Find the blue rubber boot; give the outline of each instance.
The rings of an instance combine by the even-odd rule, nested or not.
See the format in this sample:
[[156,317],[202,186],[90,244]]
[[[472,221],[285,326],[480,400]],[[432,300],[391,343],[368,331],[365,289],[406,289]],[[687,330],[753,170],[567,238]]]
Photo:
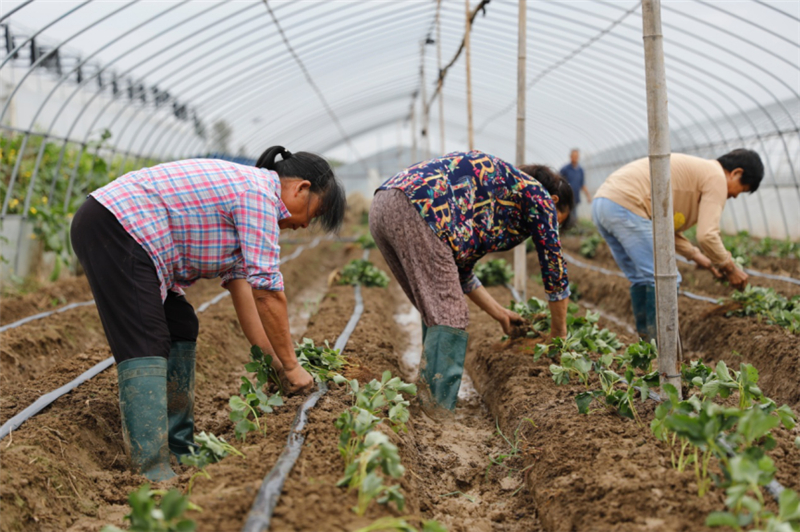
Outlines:
[[193,414],[194,404],[196,342],[181,341],[172,343],[167,366],[167,387],[168,429],[169,449],[179,460],[183,456],[191,454],[190,449],[196,447],[193,436],[194,430]]
[[646,328],[648,341],[656,340],[657,336],[656,299],[656,291],[654,285],[647,285],[645,295],[646,307],[645,305],[646,313]]
[[159,482],[176,476],[170,466],[168,438],[167,391],[167,360],[162,357],[142,357],[124,361],[117,365],[121,417],[124,439],[134,469],[152,482]]
[[424,334],[423,354],[420,364],[420,376],[418,384],[418,394],[421,407],[426,414],[435,419],[439,419],[453,412],[456,406],[463,370],[467,347],[468,335],[466,331],[446,326],[429,326]]
[[648,337],[647,318],[647,304],[646,297],[647,285],[634,285],[630,287],[630,291],[633,313],[634,314],[636,330],[641,339],[645,339]]

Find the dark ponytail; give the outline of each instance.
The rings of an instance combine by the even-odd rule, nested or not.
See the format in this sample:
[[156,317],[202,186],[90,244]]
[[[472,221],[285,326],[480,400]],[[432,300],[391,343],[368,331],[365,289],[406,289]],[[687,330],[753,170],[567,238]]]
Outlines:
[[[330,232],[337,231],[342,223],[346,208],[346,198],[343,186],[336,178],[332,168],[326,160],[320,156],[312,153],[304,152],[291,153],[282,146],[273,146],[264,151],[257,161],[255,166],[276,172],[281,179],[288,178],[296,178],[309,181],[311,185],[310,192],[320,197],[321,212],[318,220],[326,231]],[[276,161],[277,155],[281,155],[281,160]]]
[[557,210],[561,212],[570,212],[570,216],[565,224],[566,228],[572,225],[574,217],[575,206],[574,193],[568,181],[548,167],[543,165],[523,165],[518,169],[538,181],[548,192],[552,196],[557,195],[559,199],[556,205]]

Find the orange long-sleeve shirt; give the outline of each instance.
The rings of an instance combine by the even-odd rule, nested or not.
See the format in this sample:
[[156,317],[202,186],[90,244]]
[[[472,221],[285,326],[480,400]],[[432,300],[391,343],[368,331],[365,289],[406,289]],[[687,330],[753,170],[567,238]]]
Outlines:
[[[720,234],[720,220],[727,197],[726,177],[720,162],[683,154],[673,153],[670,158],[676,251],[688,259],[692,258],[697,250],[682,233],[696,224],[698,244],[703,253],[718,267],[728,266],[732,259],[722,242]],[[648,158],[643,158],[627,164],[610,175],[595,194],[595,198],[606,198],[640,216],[652,219],[650,168]]]

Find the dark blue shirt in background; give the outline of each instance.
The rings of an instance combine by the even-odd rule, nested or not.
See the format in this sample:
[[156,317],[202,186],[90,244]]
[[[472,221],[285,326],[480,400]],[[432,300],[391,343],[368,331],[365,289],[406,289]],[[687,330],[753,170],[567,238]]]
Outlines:
[[584,169],[579,164],[577,167],[573,167],[571,163],[570,163],[561,168],[560,175],[567,179],[573,191],[576,205],[580,203],[580,193],[585,183],[584,180]]

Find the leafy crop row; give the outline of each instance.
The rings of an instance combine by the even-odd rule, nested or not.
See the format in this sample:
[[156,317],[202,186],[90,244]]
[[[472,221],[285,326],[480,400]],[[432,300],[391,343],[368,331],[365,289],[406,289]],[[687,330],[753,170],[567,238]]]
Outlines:
[[595,257],[600,246],[603,242],[603,238],[598,234],[592,234],[583,238],[580,243],[579,254],[586,258],[593,258]]
[[[698,493],[702,497],[713,484],[726,490],[727,511],[710,513],[706,522],[707,526],[728,526],[738,531],[752,525],[756,530],[794,532],[800,531],[800,502],[796,492],[787,489],[780,494],[778,514],[771,511],[765,505],[763,488],[773,480],[776,470],[774,462],[766,453],[777,445],[771,431],[780,425],[791,430],[796,424],[796,416],[787,405],[779,406],[758,388],[758,371],[750,364],[741,364],[739,371],[729,370],[722,360],[713,369],[698,360],[682,366],[681,374],[688,391],[696,390],[687,400],[680,400],[677,389],[669,384],[663,386],[669,398],[657,407],[650,428],[654,436],[668,445],[671,451],[673,467],[680,471],[692,466],[697,477]],[[657,355],[656,345],[644,342],[629,345],[622,354],[616,354],[621,347],[618,342],[597,342],[603,335],[592,323],[597,320],[589,311],[584,319],[570,315],[567,340],[556,339],[550,345],[537,345],[534,358],[544,355],[559,358],[560,365],[551,364],[552,379],[559,385],[574,382],[580,383],[587,389],[575,395],[579,413],[589,414],[594,400],[641,424],[635,405],[637,394],[644,401],[648,400],[650,387],[660,386],[658,372],[653,370]],[[590,389],[595,376],[601,389]],[[730,406],[733,397],[738,399],[736,406]],[[533,308],[538,311],[542,304],[534,303]]]
[[[53,277],[57,277],[63,264],[70,260],[71,250],[67,229],[72,216],[85,199],[88,193],[106,184],[115,178],[139,167],[157,164],[156,160],[144,160],[138,167],[136,158],[118,155],[109,160],[99,155],[109,151],[105,144],[111,135],[105,130],[98,140],[90,142],[85,146],[43,141],[42,136],[30,135],[24,154],[19,153],[24,135],[0,135],[0,195],[6,197],[14,169],[19,163],[16,180],[8,204],[8,214],[24,214],[34,222],[34,236],[43,242],[44,250],[56,253],[56,264]],[[31,181],[35,170],[37,175],[31,189]],[[41,157],[36,171],[38,157],[41,151]],[[27,212],[22,213],[27,201]]]
[[511,266],[503,259],[492,259],[485,262],[478,263],[474,268],[474,272],[477,277],[484,286],[503,286],[510,282],[513,278],[513,272]]
[[341,270],[338,282],[341,285],[352,285],[359,284],[369,287],[386,287],[390,280],[388,274],[373,265],[369,260],[361,259],[353,259]]
[[744,291],[737,291],[732,294],[731,299],[740,304],[741,308],[727,312],[728,316],[756,316],[764,319],[767,323],[781,326],[793,333],[800,333],[800,294],[789,298],[777,293],[772,288],[756,287],[751,285],[746,287]]

